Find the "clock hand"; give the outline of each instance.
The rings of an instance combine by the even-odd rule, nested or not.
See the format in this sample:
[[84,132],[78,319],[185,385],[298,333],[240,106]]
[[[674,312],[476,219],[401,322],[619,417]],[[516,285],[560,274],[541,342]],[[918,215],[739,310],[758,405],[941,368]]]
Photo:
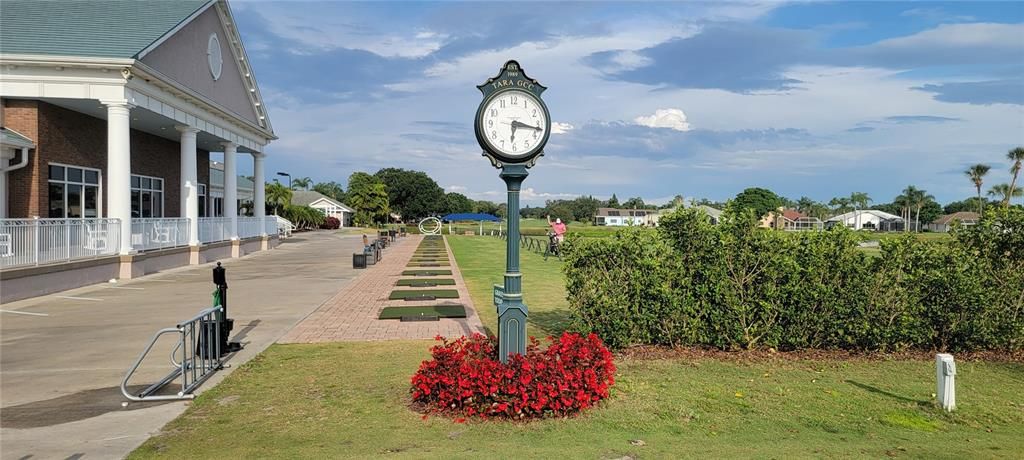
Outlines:
[[531,129],[536,131],[540,131],[542,129],[541,128],[529,125],[525,123],[520,122],[518,120],[511,122],[511,125],[515,128],[526,128]]

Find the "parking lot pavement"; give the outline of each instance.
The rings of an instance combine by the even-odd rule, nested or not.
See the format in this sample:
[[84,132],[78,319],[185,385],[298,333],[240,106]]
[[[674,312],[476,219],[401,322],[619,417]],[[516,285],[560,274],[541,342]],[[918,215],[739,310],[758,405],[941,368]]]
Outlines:
[[[134,280],[88,287],[0,305],[0,458],[118,458],[124,456],[184,410],[187,402],[133,403],[123,408],[119,385],[124,374],[157,330],[187,319],[211,305],[213,264],[165,271]],[[360,273],[352,269],[351,253],[362,250],[359,235],[343,236],[330,231],[294,235],[275,250],[259,252],[241,259],[223,259],[228,279],[228,315],[235,320],[231,339],[245,344],[245,348],[229,359],[232,367],[217,373],[199,389],[211,388],[231,370],[261,352]],[[172,370],[167,358],[176,341],[169,337],[159,343],[133,379],[132,385],[149,385]]]

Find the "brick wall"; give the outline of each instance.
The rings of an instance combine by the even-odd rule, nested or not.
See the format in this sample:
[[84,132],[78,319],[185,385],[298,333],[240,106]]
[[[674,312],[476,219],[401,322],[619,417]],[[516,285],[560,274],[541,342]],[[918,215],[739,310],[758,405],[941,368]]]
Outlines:
[[[29,165],[10,174],[11,186],[9,208],[11,217],[47,216],[47,165],[52,162],[103,170],[103,199],[105,216],[108,190],[106,169],[107,157],[107,121],[40,101],[18,100],[4,100],[4,122],[10,127],[33,139],[37,145],[36,151],[32,152]],[[132,129],[130,135],[132,174],[164,178],[164,217],[178,217],[180,205],[180,148],[178,142]],[[200,182],[209,183],[209,152],[199,150],[197,162]]]
[[[37,149],[30,149],[28,165],[8,173],[8,217],[31,217],[35,215],[46,216],[38,212],[39,205],[38,200],[39,195],[37,178],[39,173]],[[4,124],[8,127],[22,134],[38,143],[37,102],[30,100],[18,100],[4,99],[2,108]]]

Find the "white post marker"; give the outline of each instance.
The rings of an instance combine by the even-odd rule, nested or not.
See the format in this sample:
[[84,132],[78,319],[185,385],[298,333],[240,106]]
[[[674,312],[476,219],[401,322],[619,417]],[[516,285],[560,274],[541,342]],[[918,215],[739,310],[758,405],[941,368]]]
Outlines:
[[936,361],[937,389],[936,393],[939,403],[943,409],[950,412],[954,410],[956,406],[955,399],[955,382],[956,368],[953,356],[950,354],[936,354]]

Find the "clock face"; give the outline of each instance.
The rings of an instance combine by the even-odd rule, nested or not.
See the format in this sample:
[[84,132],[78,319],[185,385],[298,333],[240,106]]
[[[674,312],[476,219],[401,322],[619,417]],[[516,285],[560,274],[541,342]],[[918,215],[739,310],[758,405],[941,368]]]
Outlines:
[[520,90],[506,90],[495,94],[484,106],[480,116],[479,127],[482,137],[494,151],[510,158],[521,158],[533,152],[546,138],[548,123],[543,106],[533,94]]

